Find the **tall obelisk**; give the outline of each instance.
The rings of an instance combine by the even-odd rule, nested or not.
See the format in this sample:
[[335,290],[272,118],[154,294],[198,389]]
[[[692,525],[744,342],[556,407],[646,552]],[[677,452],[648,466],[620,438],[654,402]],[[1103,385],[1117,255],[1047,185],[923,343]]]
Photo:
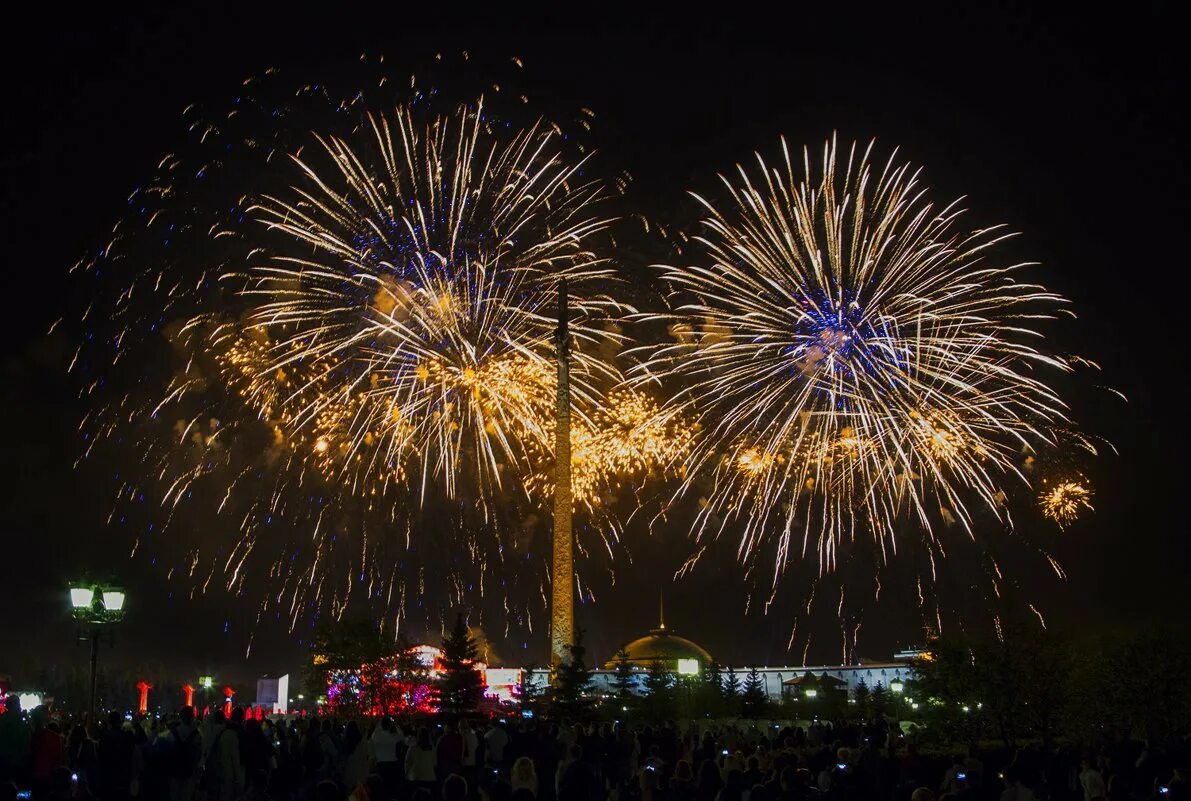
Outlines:
[[556,464],[553,529],[552,591],[551,626],[550,630],[551,646],[550,665],[555,667],[568,659],[569,653],[567,649],[573,642],[573,588],[574,584],[573,557],[570,418],[568,301],[565,278],[560,284],[558,302],[558,326],[555,339],[557,360],[556,424],[554,449]]

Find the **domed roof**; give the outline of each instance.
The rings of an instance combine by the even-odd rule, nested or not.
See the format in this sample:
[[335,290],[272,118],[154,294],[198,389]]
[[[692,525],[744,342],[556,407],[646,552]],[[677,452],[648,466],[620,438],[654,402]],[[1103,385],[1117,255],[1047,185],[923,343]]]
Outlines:
[[[623,646],[629,662],[637,666],[646,667],[658,660],[672,664],[678,660],[698,660],[700,666],[707,666],[712,660],[710,653],[700,645],[667,629],[664,620],[664,605],[660,602],[660,618],[658,627],[650,630],[648,635],[638,638]],[[610,669],[616,664],[616,658],[608,662],[606,667]]]
[[691,640],[677,635],[664,628],[652,629],[649,635],[636,639],[624,646],[629,661],[638,664],[647,664],[655,660],[669,661],[683,659],[698,659],[703,666],[711,662],[710,653]]

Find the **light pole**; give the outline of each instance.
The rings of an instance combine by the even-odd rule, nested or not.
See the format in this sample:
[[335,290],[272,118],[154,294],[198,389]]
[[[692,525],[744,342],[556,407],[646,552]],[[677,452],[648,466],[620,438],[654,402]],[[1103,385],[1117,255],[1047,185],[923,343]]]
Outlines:
[[199,686],[202,692],[202,713],[199,717],[204,717],[207,711],[207,706],[209,702],[209,692],[214,686],[214,680],[212,676],[208,675],[203,675],[199,677]]
[[894,698],[894,704],[895,716],[898,720],[898,725],[900,730],[901,709],[902,695],[904,691],[904,683],[899,679],[894,679],[889,686]]
[[100,635],[105,626],[119,622],[124,616],[125,593],[123,589],[115,586],[94,584],[87,582],[74,582],[69,589],[69,594],[74,620],[86,629],[86,635],[90,642],[90,660],[88,720],[92,726],[95,722],[95,712],[97,665]]

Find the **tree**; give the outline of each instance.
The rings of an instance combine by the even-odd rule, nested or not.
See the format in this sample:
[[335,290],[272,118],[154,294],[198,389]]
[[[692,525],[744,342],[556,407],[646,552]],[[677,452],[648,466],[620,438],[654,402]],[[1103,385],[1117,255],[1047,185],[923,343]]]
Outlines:
[[1040,626],[1023,623],[1006,614],[998,637],[958,636],[933,640],[928,658],[917,661],[912,688],[916,703],[926,703],[924,720],[945,739],[968,743],[982,736],[999,735],[1006,747],[1013,747],[1023,735],[1050,741],[1069,692],[1069,650]]
[[883,683],[877,682],[872,689],[869,696],[869,700],[872,710],[873,717],[882,717],[886,715],[889,707],[889,695]]
[[736,670],[732,669],[729,664],[728,673],[728,680],[724,682],[723,703],[722,710],[730,714],[736,714],[740,709],[741,685],[740,676],[736,676]]
[[645,692],[640,705],[648,720],[654,723],[660,723],[673,716],[674,702],[675,673],[661,659],[656,659],[651,662],[644,678],[643,687]]
[[761,717],[767,708],[769,699],[762,679],[756,667],[751,667],[747,673],[740,699],[740,706],[742,715],[747,718],[754,718]]
[[399,635],[396,645],[396,654],[393,660],[393,675],[397,697],[391,701],[385,699],[384,710],[410,713],[424,708],[432,699],[429,672],[420,660],[414,647],[404,635]]
[[460,613],[452,629],[443,640],[442,648],[443,652],[440,676],[435,684],[435,699],[440,710],[448,718],[455,719],[465,716],[475,711],[481,701],[485,687],[482,675],[474,665],[477,655],[475,643],[469,632],[463,617]]
[[862,678],[856,685],[853,695],[857,712],[861,718],[868,719],[871,715],[871,694],[866,682]]
[[553,714],[560,719],[578,720],[582,721],[590,719],[593,715],[594,700],[590,692],[590,686],[592,671],[585,663],[585,648],[582,643],[583,630],[576,628],[574,642],[567,646],[568,658],[556,667],[551,688],[551,705]]
[[1153,742],[1162,742],[1174,734],[1191,728],[1191,687],[1185,677],[1191,674],[1191,642],[1184,631],[1156,629],[1129,632],[1127,636],[1096,637],[1079,643],[1078,658],[1072,659],[1064,719],[1068,732],[1087,740],[1123,737],[1143,737]]
[[712,660],[702,674],[702,680],[698,695],[699,700],[703,710],[706,714],[715,717],[719,716],[723,707],[724,685],[722,668],[717,661]]
[[615,700],[620,712],[628,712],[637,700],[637,678],[633,666],[629,661],[627,652],[622,648],[614,655],[613,687]]
[[332,676],[352,676],[351,683],[344,685],[359,688],[355,696],[342,695],[338,700],[341,705],[365,714],[379,701],[374,696],[379,686],[373,667],[390,654],[381,638],[381,629],[371,620],[349,621],[336,621],[326,620],[318,626],[311,640],[310,659],[303,676],[303,683],[317,695],[325,694]]
[[534,679],[535,666],[527,665],[521,671],[514,692],[520,704],[522,710],[527,710],[536,713],[542,697],[541,689]]

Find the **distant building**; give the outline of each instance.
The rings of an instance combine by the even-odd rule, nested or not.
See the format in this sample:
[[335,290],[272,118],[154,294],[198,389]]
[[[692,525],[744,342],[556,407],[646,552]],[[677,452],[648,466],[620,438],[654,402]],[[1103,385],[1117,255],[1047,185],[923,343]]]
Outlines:
[[[637,668],[647,668],[656,662],[660,662],[667,668],[680,674],[698,674],[712,662],[712,657],[706,649],[691,640],[677,635],[673,630],[667,629],[664,619],[664,604],[659,604],[659,625],[645,636],[635,639],[623,646],[622,650],[626,653],[628,662]],[[617,661],[615,656],[604,665],[606,670],[613,670]]]
[[[907,649],[895,654],[893,660],[876,662],[864,660],[854,665],[819,665],[756,666],[767,695],[772,699],[780,699],[788,695],[808,691],[854,695],[856,688],[862,681],[870,690],[880,685],[888,690],[893,682],[906,682],[912,678],[912,661],[923,656],[923,650]],[[667,628],[664,619],[664,605],[659,603],[659,624],[646,635],[633,640],[623,646],[628,662],[643,675],[654,662],[659,662],[679,675],[701,674],[713,661],[711,653],[693,640],[679,636],[674,630]],[[596,692],[611,692],[616,661],[614,656],[592,674],[592,683]],[[529,681],[536,686],[543,688],[549,683],[549,671],[534,670]],[[752,666],[734,667],[736,674],[742,682]],[[722,667],[724,681],[727,677],[727,668]]]
[[289,690],[289,674],[278,677],[265,676],[258,679],[256,694],[256,706],[265,707],[272,713],[284,713],[288,712]]

